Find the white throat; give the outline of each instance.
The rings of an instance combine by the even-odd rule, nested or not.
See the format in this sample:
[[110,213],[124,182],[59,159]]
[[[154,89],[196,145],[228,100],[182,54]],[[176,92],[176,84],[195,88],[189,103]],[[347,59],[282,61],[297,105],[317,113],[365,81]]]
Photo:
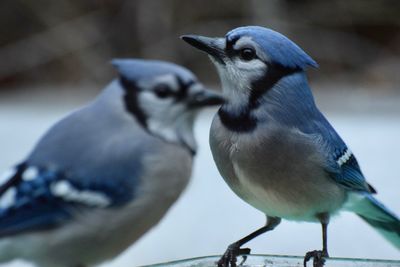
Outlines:
[[175,122],[167,121],[153,120],[150,118],[148,118],[147,123],[147,127],[150,132],[154,135],[160,137],[166,141],[171,143],[175,143],[186,146],[192,153],[195,153],[197,149],[197,144],[194,137],[193,128],[195,112],[187,112],[174,121]]

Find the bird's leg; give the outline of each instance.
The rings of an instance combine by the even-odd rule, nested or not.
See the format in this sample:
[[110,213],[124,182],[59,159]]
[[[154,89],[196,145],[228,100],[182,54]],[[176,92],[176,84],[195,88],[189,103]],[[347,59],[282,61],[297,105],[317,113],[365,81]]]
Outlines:
[[[233,267],[237,266],[236,264],[237,260],[237,256],[243,255],[250,254],[250,248],[241,248],[241,246],[258,236],[268,231],[272,230],[280,223],[281,219],[277,217],[267,217],[267,222],[265,226],[261,228],[241,239],[229,245],[227,249],[223,255],[218,262],[218,267]],[[240,265],[244,263],[246,256],[244,256],[244,260],[240,264]]]
[[304,267],[308,266],[307,265],[307,263],[312,257],[313,259],[313,267],[323,267],[325,263],[325,258],[329,257],[327,246],[327,228],[329,221],[329,216],[325,214],[322,214],[318,216],[321,222],[322,228],[323,245],[323,249],[321,250],[316,250],[308,252],[306,254],[304,258],[304,263],[303,261]]

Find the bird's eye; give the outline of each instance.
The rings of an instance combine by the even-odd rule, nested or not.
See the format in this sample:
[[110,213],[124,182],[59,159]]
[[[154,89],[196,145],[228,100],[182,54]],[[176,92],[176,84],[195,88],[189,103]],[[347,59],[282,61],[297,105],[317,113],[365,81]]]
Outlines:
[[160,85],[157,85],[154,89],[155,94],[160,98],[165,98],[169,96],[170,94],[171,96],[171,91],[169,87],[167,85],[163,84],[158,84]]
[[256,56],[255,50],[251,48],[245,48],[241,50],[240,51],[240,58],[245,61],[249,61],[255,58]]

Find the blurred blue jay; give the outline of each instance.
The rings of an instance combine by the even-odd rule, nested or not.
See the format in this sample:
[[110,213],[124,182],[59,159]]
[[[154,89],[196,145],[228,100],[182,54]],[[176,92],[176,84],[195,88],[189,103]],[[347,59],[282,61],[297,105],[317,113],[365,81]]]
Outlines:
[[220,95],[204,88],[192,73],[182,67],[167,62],[126,59],[112,61],[119,73],[119,79],[112,81],[94,101],[69,115],[53,126],[42,138],[28,157],[5,176],[6,180],[0,188],[0,263],[20,257],[43,267],[78,267],[96,264],[112,258],[123,251],[159,221],[185,188],[191,174],[193,156],[197,150],[193,132],[193,122],[197,111],[202,107],[221,104],[223,99]]
[[317,222],[322,223],[323,243],[323,251],[311,251],[306,254],[304,264],[313,257],[314,266],[322,266],[328,254],[327,245],[327,227],[330,217],[341,209],[353,211],[378,231],[396,247],[400,249],[400,222],[398,218],[371,195],[377,192],[367,183],[353,154],[316,106],[307,80],[305,71],[308,66],[317,67],[317,63],[293,42],[284,36],[272,30],[256,26],[249,26],[235,29],[227,33],[226,38],[213,38],[191,35],[182,36],[183,40],[195,47],[209,54],[218,71],[227,101],[219,110],[214,118],[210,134],[210,144],[215,162],[222,176],[234,192],[245,201],[266,214],[267,222],[265,226],[229,246],[227,250],[219,262],[219,266],[236,266],[236,255],[249,253],[250,249],[242,249],[241,246],[258,235],[275,228],[283,218],[289,220]]

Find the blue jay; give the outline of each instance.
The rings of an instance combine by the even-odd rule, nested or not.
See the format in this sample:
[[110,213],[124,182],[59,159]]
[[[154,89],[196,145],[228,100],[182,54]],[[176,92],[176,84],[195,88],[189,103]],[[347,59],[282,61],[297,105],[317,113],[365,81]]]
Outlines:
[[112,258],[123,251],[159,221],[185,188],[191,174],[193,157],[196,151],[196,144],[193,133],[193,124],[196,113],[202,107],[221,104],[223,100],[221,95],[206,89],[188,69],[167,62],[130,59],[120,59],[112,61],[119,74],[119,78],[111,82],[94,101],[69,115],[54,125],[41,139],[27,158],[8,173],[0,189],[0,262],[6,262],[19,257],[43,267],[72,267],[91,266]]
[[317,67],[317,63],[298,46],[282,34],[269,29],[257,26],[238,27],[227,33],[225,38],[214,38],[192,35],[181,36],[183,40],[208,54],[216,67],[220,77],[226,101],[215,115],[210,132],[210,144],[213,156],[219,171],[232,190],[241,198],[267,215],[267,221],[265,226],[229,246],[227,250],[218,263],[219,266],[236,266],[236,256],[250,253],[250,249],[240,248],[243,244],[261,234],[274,229],[280,223],[281,218],[298,221],[320,222],[322,226],[323,246],[322,250],[308,252],[304,259],[304,266],[313,257],[314,266],[323,266],[324,258],[328,258],[327,239],[327,227],[330,217],[342,209],[354,212],[383,235],[393,245],[400,249],[400,221],[395,215],[373,197],[375,190],[365,179],[354,155],[316,106],[305,73],[307,67]]

